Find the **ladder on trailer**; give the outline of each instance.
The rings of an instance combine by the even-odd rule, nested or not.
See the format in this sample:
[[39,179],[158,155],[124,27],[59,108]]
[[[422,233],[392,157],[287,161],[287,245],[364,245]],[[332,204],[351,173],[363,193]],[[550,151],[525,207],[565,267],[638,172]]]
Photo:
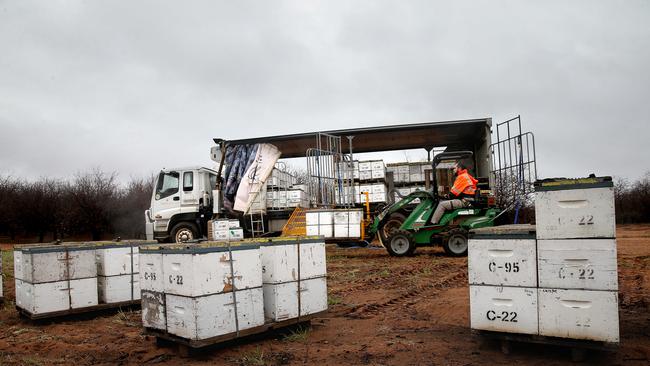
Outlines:
[[250,185],[257,188],[249,193],[251,204],[247,210],[247,214],[249,217],[251,236],[254,238],[262,236],[266,232],[264,222],[264,216],[266,212],[266,182],[260,182],[255,171],[251,173],[252,177],[248,177]]

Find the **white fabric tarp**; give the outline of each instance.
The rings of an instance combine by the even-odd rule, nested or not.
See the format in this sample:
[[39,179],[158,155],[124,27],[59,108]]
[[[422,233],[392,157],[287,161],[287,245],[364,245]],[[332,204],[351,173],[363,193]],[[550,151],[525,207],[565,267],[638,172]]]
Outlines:
[[[265,143],[259,145],[257,152],[253,161],[246,171],[244,177],[239,185],[236,195],[233,209],[237,211],[247,212],[256,197],[255,192],[260,192],[263,185],[265,185],[268,178],[271,174],[274,167],[281,154],[281,152],[274,145]],[[261,198],[265,200],[266,196]]]

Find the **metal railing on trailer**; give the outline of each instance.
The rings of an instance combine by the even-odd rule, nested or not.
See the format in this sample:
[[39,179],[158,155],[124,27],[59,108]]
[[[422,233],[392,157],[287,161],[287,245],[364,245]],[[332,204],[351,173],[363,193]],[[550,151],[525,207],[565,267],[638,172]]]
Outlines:
[[497,141],[490,145],[490,154],[492,167],[491,178],[493,182],[498,205],[506,211],[514,208],[514,224],[519,223],[519,214],[522,207],[531,199],[531,195],[534,191],[534,183],[537,178],[535,140],[532,132],[522,133],[521,122],[521,116],[496,124],[496,131]]

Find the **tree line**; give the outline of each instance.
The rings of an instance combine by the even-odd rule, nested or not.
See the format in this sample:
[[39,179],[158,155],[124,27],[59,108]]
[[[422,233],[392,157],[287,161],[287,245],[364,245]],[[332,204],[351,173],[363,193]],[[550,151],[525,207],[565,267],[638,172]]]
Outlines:
[[[132,178],[127,184],[118,184],[117,173],[108,173],[96,169],[91,171],[77,174],[70,180],[47,178],[42,178],[32,181],[16,178],[9,175],[0,175],[0,241],[22,242],[26,241],[45,242],[57,240],[100,240],[118,237],[136,239],[145,238],[144,211],[149,208],[152,194],[154,177]],[[614,184],[616,216],[617,223],[650,223],[650,171],[638,180],[616,179]],[[534,196],[523,200],[520,215],[520,222],[534,222]],[[498,202],[503,206],[509,206],[508,194],[504,189]],[[500,218],[501,223],[512,223],[514,212],[508,212]]]
[[0,235],[5,241],[18,242],[28,241],[45,242],[57,240],[102,240],[118,237],[135,238],[145,238],[144,211],[149,208],[153,185],[153,177],[141,178],[133,178],[123,186],[117,182],[117,173],[107,173],[97,169],[79,174],[68,180],[43,177],[34,181],[29,181],[8,175],[0,175]]

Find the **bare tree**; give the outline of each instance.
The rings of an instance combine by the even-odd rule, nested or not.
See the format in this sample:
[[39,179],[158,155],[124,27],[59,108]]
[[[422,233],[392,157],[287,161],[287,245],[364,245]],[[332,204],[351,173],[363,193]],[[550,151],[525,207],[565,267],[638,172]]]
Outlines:
[[115,172],[108,174],[96,168],[89,173],[82,174],[80,173],[76,175],[70,189],[70,195],[68,215],[66,222],[68,228],[77,228],[80,230],[89,232],[92,236],[92,240],[101,240],[103,234],[112,233],[112,223],[116,216],[116,203],[118,196],[118,187],[116,181],[117,174]]

